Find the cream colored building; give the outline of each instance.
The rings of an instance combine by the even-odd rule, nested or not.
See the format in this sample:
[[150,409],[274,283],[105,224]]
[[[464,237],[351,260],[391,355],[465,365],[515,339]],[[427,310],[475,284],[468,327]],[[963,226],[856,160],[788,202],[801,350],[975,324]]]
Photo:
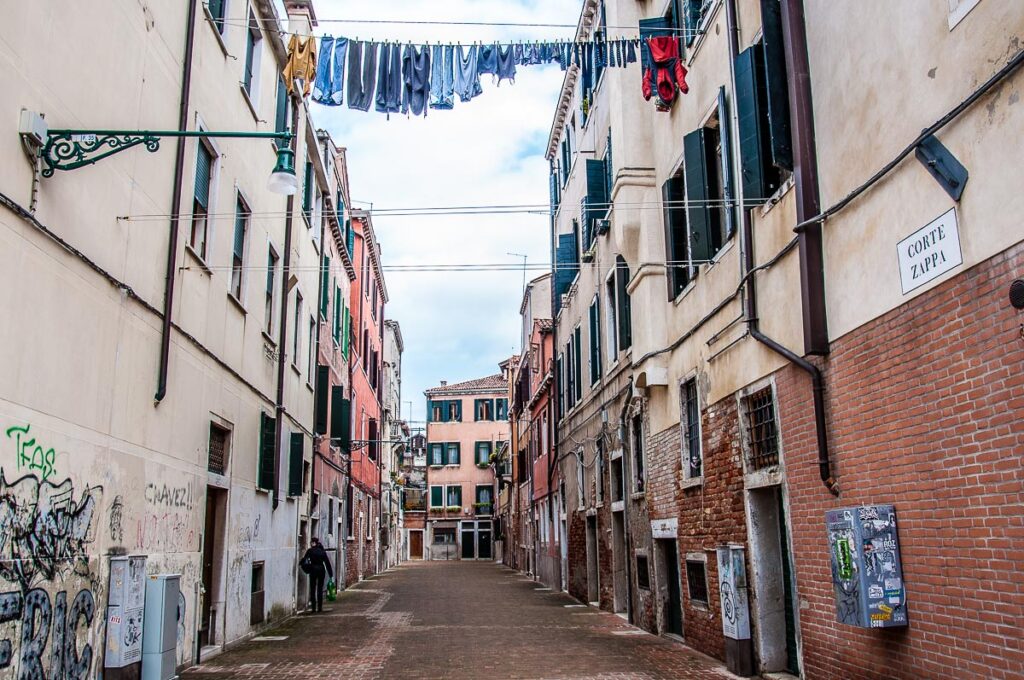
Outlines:
[[[314,16],[308,0],[291,0],[289,18],[280,3],[227,1],[216,17],[205,3],[18,3],[4,8],[0,25],[0,86],[3,90],[0,185],[0,312],[7,321],[0,331],[0,423],[7,453],[1,457],[4,519],[56,527],[46,535],[57,559],[46,563],[40,551],[5,541],[3,559],[33,555],[0,570],[5,592],[41,588],[50,602],[76,602],[65,628],[80,660],[92,649],[90,677],[102,670],[110,555],[146,555],[146,572],[181,574],[176,662],[182,667],[246,637],[295,611],[299,579],[296,550],[300,516],[306,512],[306,463],[310,460],[315,360],[312,335],[317,310],[320,206],[303,217],[300,193],[291,201],[266,189],[278,151],[273,139],[185,139],[180,177],[175,177],[176,139],[164,138],[155,154],[139,145],[86,167],[41,178],[17,134],[22,111],[40,112],[51,129],[178,130],[187,37],[193,46],[185,130],[273,132],[297,117],[296,162],[301,183],[304,158],[312,160],[318,196],[335,194],[304,104],[279,94],[286,47],[277,28],[309,33]],[[157,397],[170,227],[178,233],[169,276],[174,288],[165,391]],[[47,670],[60,621],[37,660]],[[22,622],[11,636],[14,658],[28,664],[20,649]],[[194,31],[187,24],[189,4],[195,8]],[[172,205],[175,184],[180,187],[181,203]]]

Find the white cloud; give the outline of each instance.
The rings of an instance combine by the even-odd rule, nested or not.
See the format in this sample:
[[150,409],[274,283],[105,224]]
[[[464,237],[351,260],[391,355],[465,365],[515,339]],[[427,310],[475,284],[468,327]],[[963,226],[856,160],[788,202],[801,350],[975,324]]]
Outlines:
[[[515,83],[492,84],[490,75],[482,78],[484,94],[449,111],[430,110],[425,119],[350,110],[313,105],[314,122],[330,132],[338,145],[347,147],[352,198],[382,208],[476,205],[547,204],[547,171],[544,149],[563,75],[556,65],[520,67]],[[386,316],[400,321],[407,349],[403,361],[403,401],[413,401],[414,420],[424,419],[423,390],[445,379],[451,382],[497,373],[497,363],[518,350],[522,272],[391,272],[385,274],[390,297]],[[551,261],[547,215],[506,215],[374,217],[385,264],[517,264],[522,261],[506,253],[524,253],[533,264]],[[497,1],[493,0],[397,0],[375,3],[340,0],[319,0],[315,7],[320,20],[339,18],[411,21],[466,21],[573,24],[579,19],[580,0]],[[530,39],[571,39],[575,29],[438,25],[343,24],[324,21],[321,32],[353,38],[423,42],[463,42]]]

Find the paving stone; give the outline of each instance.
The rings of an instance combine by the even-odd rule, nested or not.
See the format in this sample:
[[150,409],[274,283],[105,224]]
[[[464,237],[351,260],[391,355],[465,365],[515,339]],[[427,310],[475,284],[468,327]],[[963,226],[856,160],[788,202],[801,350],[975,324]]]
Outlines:
[[[389,573],[387,577],[343,591],[328,613],[296,616],[280,626],[201,665],[185,671],[184,680],[218,680],[256,678],[264,680],[301,680],[325,678],[408,679],[585,679],[606,680],[715,679],[731,677],[719,663],[678,642],[656,637],[631,627],[619,617],[602,611],[568,611],[564,598],[538,598],[530,582],[507,582],[504,571],[486,563],[456,562],[416,562]],[[271,636],[288,636],[281,640],[266,640]]]

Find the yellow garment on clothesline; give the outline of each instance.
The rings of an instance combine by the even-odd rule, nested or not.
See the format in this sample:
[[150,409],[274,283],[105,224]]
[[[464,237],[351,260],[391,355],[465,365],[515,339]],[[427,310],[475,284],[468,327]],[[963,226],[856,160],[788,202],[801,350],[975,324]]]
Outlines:
[[292,34],[288,44],[288,60],[283,70],[283,74],[288,91],[292,92],[295,79],[303,80],[303,97],[309,96],[311,88],[316,76],[316,51],[315,38],[311,36],[301,37],[296,34]]

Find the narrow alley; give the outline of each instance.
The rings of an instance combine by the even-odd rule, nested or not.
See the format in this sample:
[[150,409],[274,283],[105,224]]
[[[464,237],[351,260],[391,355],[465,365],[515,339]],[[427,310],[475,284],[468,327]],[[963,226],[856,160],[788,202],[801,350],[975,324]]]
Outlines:
[[298,615],[256,638],[183,674],[184,680],[218,680],[257,677],[265,680],[315,678],[714,678],[733,677],[716,662],[679,643],[635,629],[618,616],[581,605],[563,593],[557,593],[521,573],[490,562],[412,562],[369,579],[344,592],[319,615]]

